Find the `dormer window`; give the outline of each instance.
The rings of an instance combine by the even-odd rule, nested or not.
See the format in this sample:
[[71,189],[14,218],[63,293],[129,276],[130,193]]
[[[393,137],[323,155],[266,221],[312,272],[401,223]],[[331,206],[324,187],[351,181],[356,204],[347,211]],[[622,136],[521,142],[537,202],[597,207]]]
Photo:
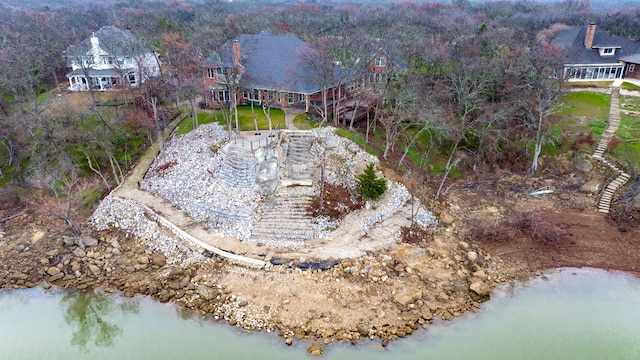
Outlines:
[[610,56],[614,55],[615,51],[615,48],[611,47],[609,48],[600,48],[600,55],[603,56]]
[[384,57],[377,57],[375,62],[375,66],[378,67],[382,67],[386,66],[386,58]]

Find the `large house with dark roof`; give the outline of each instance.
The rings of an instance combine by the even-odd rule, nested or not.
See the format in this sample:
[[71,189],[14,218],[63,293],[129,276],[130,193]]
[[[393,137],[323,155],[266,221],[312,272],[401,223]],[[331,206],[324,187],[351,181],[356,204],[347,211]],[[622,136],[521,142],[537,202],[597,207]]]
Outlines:
[[207,106],[213,107],[229,104],[233,99],[236,104],[251,102],[277,107],[296,107],[309,111],[313,108],[319,108],[322,101],[329,102],[335,97],[339,98],[340,68],[337,64],[322,58],[320,54],[297,37],[290,34],[274,34],[264,31],[258,34],[242,35],[221,45],[220,52],[215,52],[203,62],[205,84],[209,91],[205,101]]
[[640,67],[640,43],[631,41],[626,38],[608,35],[605,31],[600,29],[593,23],[586,26],[579,26],[561,32],[550,42],[566,51],[566,60],[563,75],[565,79],[572,81],[609,81],[626,77],[640,78]]
[[384,48],[379,48],[370,58],[366,66],[365,87],[370,92],[381,94],[388,83],[396,79],[401,74],[407,71],[407,67],[403,62],[398,61],[398,57],[392,57]]
[[156,56],[153,50],[143,46],[138,38],[129,30],[122,30],[112,26],[103,26],[79,44],[69,47],[65,52],[68,65],[73,70],[66,75],[69,80],[69,89],[75,91],[88,90],[90,85],[92,89],[102,91],[112,89],[122,85],[137,86],[152,77],[158,76],[160,72],[160,67]]

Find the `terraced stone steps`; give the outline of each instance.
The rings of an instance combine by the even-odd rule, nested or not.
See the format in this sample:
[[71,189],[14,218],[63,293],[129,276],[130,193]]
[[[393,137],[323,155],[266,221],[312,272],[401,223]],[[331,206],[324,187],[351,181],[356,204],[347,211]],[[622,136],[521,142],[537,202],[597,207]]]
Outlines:
[[254,186],[256,182],[256,169],[257,161],[252,152],[246,149],[230,147],[227,151],[227,155],[223,161],[219,176],[227,185],[243,188],[250,188]]
[[282,244],[286,245],[297,244],[301,244],[306,240],[314,239],[314,232],[310,217],[307,215],[306,211],[312,200],[311,195],[285,196],[276,196],[272,199],[262,203],[258,211],[259,217],[254,226],[252,232],[251,237],[254,241],[261,242],[267,242],[271,245],[275,245]]
[[311,146],[316,136],[309,132],[293,132],[288,135],[289,142],[287,156],[287,162],[291,168],[290,177],[294,179],[305,179],[310,178],[313,164],[313,160],[310,153]]

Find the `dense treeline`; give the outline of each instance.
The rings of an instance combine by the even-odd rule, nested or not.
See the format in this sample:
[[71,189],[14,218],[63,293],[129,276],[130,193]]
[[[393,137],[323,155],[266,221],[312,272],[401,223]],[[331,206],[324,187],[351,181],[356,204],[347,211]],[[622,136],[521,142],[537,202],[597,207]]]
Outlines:
[[[546,5],[532,1],[495,1],[478,3],[461,0],[445,3],[402,2],[385,4],[313,2],[281,3],[209,0],[194,2],[172,0],[164,2],[132,1],[25,2],[21,6],[0,4],[0,157],[1,182],[30,188],[60,198],[99,183],[106,189],[118,184],[136,152],[152,139],[187,99],[195,114],[198,95],[202,93],[198,62],[226,41],[240,34],[268,30],[274,33],[293,33],[353,71],[376,49],[383,46],[392,56],[406,63],[409,73],[390,85],[373,124],[384,146],[383,156],[401,168],[408,154],[418,166],[433,154],[437,175],[445,180],[450,171],[460,166],[461,158],[474,172],[503,165],[536,171],[542,146],[553,140],[548,119],[559,97],[559,84],[548,75],[562,61],[562,54],[544,43],[563,27],[595,22],[613,34],[640,39],[640,7],[606,14],[591,12],[588,1],[568,0]],[[58,101],[54,107],[47,99],[66,88],[64,51],[105,24],[129,29],[148,46],[158,48],[164,71],[160,86],[141,89],[125,89],[116,101],[123,106],[82,108]],[[72,206],[65,201],[65,208],[55,210],[59,217],[71,217]],[[175,107],[158,116],[156,106]]]

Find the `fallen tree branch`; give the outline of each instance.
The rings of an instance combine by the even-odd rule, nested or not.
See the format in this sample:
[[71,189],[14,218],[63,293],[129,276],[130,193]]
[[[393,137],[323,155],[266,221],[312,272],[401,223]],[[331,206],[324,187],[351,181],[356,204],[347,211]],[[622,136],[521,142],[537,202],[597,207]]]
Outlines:
[[3,222],[12,219],[21,215],[25,213],[26,211],[26,209],[23,209],[23,210],[13,215],[0,219],[0,222]]

